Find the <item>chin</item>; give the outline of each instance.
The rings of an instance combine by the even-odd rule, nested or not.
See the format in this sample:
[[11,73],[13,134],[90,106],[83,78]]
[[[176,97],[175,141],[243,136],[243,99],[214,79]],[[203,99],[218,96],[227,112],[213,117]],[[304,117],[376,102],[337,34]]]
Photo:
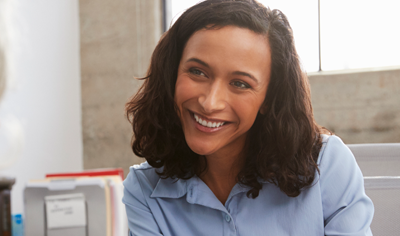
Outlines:
[[203,155],[204,156],[209,155],[213,153],[213,151],[211,151],[205,148],[201,147],[191,147],[189,144],[190,149],[194,152],[199,155]]
[[200,143],[198,142],[190,143],[192,142],[187,142],[188,145],[191,150],[196,153],[196,154],[205,156],[214,153],[214,149],[211,147],[206,146],[208,145],[200,145]]

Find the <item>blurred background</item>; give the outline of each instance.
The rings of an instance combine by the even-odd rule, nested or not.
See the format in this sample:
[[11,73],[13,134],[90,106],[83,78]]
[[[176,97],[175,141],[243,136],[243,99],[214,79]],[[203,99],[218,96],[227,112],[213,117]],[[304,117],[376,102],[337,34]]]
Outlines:
[[[23,202],[22,195],[24,183],[30,179],[44,178],[47,173],[80,171],[93,168],[122,167],[127,175],[129,166],[145,161],[134,156],[130,148],[131,128],[124,114],[124,105],[142,84],[134,78],[145,76],[151,54],[160,37],[184,10],[199,1],[195,0],[122,0],[117,1],[99,0],[0,0],[0,174],[15,177],[17,181],[13,188],[12,199],[12,213],[23,213]],[[399,1],[383,0],[323,0],[319,4],[318,0],[262,0],[263,4],[286,14],[293,28],[296,45],[304,70],[308,73],[312,90],[312,101],[317,122],[334,132],[348,144],[357,143],[389,143],[400,142],[400,35],[399,27],[400,14],[396,13],[400,6]]]

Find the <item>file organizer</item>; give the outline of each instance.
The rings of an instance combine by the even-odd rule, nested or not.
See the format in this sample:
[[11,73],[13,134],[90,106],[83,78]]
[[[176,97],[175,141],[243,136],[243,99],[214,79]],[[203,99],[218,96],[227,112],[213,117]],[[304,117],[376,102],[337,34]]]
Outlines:
[[123,202],[122,204],[123,190],[124,189],[123,182],[123,176],[124,176],[122,168],[104,168],[102,169],[97,169],[87,170],[80,172],[59,173],[47,174],[46,177],[48,179],[77,178],[88,177],[96,177],[104,179],[109,187],[110,198],[111,212],[111,228],[112,236],[126,236],[128,229],[128,225],[127,216]]
[[[108,185],[104,178],[90,178],[64,179],[48,179],[37,181],[32,181],[27,184],[24,193],[25,217],[25,236],[68,236],[72,235],[77,236],[111,236],[111,216],[110,195]],[[48,229],[47,225],[45,197],[49,196],[64,195],[67,194],[83,194],[85,199],[87,219],[87,226],[69,227]]]
[[[127,216],[123,202],[122,204],[123,190],[124,188],[121,176],[122,173],[110,173],[114,175],[107,176],[101,175],[95,175],[99,178],[103,179],[109,187],[109,198],[110,202],[109,202],[111,210],[110,209],[111,215],[111,236],[125,236],[128,229]],[[49,175],[46,175],[46,178],[54,180],[55,179],[59,179],[57,180],[69,178],[65,176],[71,176],[69,172],[68,175],[60,174],[54,174],[54,177],[49,177]],[[93,171],[81,172],[84,173],[104,173],[104,170],[99,171],[95,170]],[[80,173],[73,173],[75,178],[79,179],[82,174]]]

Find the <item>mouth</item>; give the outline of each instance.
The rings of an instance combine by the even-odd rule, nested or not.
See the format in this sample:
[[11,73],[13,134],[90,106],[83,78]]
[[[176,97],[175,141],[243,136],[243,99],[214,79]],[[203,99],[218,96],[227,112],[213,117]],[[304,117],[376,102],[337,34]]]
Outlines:
[[230,123],[230,122],[218,120],[210,119],[207,118],[199,115],[192,112],[190,112],[192,118],[195,122],[197,127],[202,131],[209,132],[211,132],[219,130],[224,126]]
[[208,120],[203,117],[203,119],[198,116],[199,115],[193,114],[193,116],[197,123],[205,127],[212,128],[216,128],[220,127],[226,123],[227,122],[217,122],[209,120]]

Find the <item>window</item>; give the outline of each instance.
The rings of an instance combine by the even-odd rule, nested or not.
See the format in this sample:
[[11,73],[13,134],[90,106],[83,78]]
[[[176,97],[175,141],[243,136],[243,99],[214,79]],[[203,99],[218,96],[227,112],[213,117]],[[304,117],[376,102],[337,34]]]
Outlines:
[[386,0],[333,0],[328,1],[321,1],[321,42],[322,68],[325,70],[332,70],[375,67],[400,65],[400,15],[399,13],[400,1]]
[[[400,1],[386,0],[324,0],[320,2],[321,54],[321,70],[334,70],[389,66],[400,65],[400,14],[396,12],[400,7]],[[319,71],[318,0],[259,0],[259,2],[273,9],[280,9],[288,18],[293,30],[297,50],[304,68],[308,72]],[[186,9],[200,1],[198,0],[166,0],[166,21],[169,27]]]

